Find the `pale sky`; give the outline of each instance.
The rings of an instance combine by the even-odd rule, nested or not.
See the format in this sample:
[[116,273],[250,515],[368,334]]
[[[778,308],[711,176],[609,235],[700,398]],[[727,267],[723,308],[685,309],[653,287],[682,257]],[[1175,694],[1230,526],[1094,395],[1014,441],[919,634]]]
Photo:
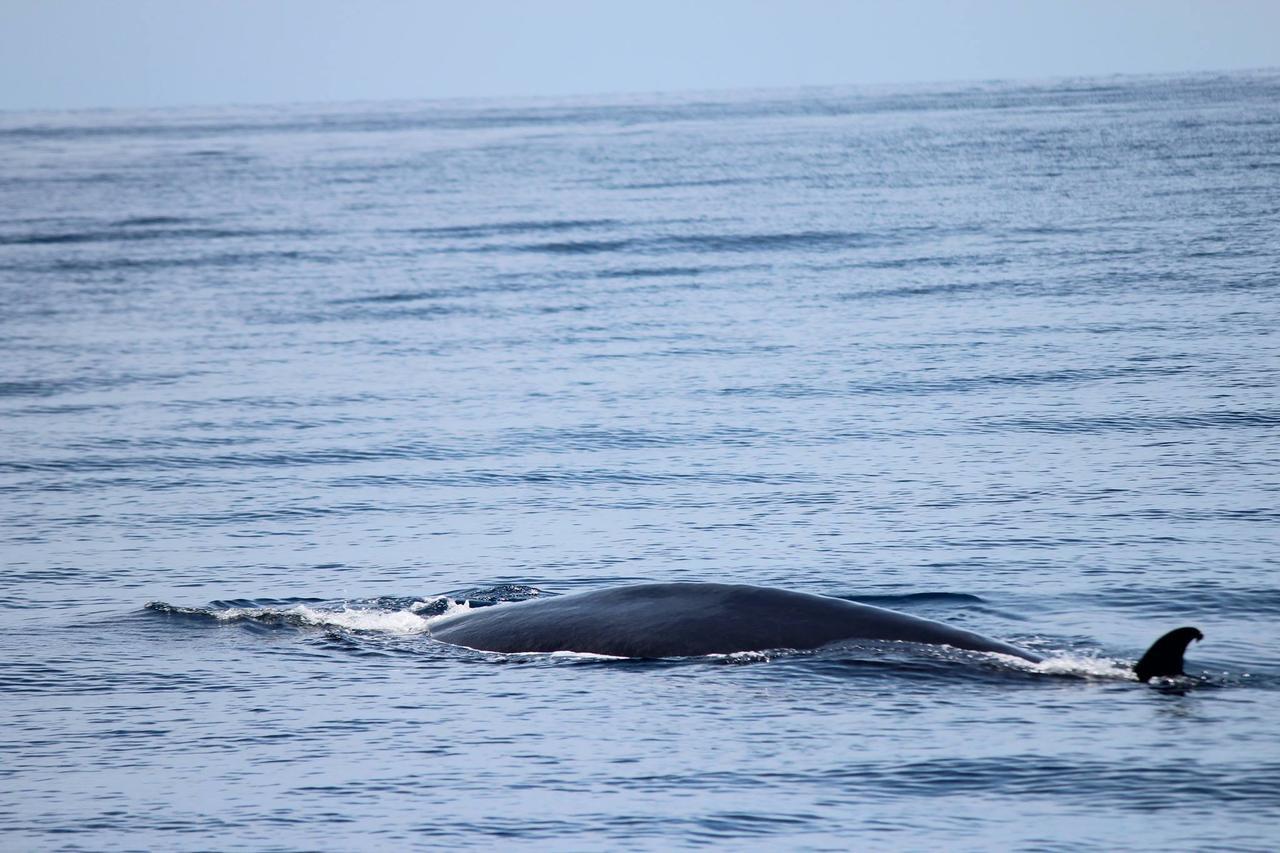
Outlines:
[[950,0],[899,0],[895,2],[836,0],[444,0],[0,0],[0,110],[575,94],[995,79],[1280,67],[1280,0]]

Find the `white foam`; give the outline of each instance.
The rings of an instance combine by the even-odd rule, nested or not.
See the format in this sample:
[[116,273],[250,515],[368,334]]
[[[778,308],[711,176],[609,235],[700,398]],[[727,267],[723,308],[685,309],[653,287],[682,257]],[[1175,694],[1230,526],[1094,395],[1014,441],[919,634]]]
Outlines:
[[1032,671],[1056,675],[1072,675],[1103,679],[1136,680],[1131,666],[1110,659],[1080,655],[1060,654],[1035,664],[1019,661]]
[[[404,635],[411,635],[429,633],[430,625],[439,620],[472,610],[471,605],[465,601],[457,601],[444,596],[437,596],[413,602],[407,609],[395,611],[355,608],[345,606],[340,610],[316,610],[305,605],[299,605],[284,612],[296,614],[307,624],[325,627],[335,627],[352,630]],[[446,602],[446,609],[440,613],[423,614],[422,611],[442,601]]]
[[408,610],[396,611],[385,611],[352,609],[346,608],[336,611],[314,610],[304,605],[299,605],[288,612],[296,613],[307,624],[325,627],[337,627],[350,630],[367,631],[405,635],[426,633],[428,620]]
[[[222,610],[212,610],[208,613],[219,621],[229,622],[244,619],[250,619],[260,617],[275,612],[268,608],[229,608]],[[187,611],[204,613],[206,611],[197,611],[193,608],[186,608]]]
[[743,651],[728,653],[714,653],[701,656],[708,659],[724,661],[728,663],[744,663],[767,662],[779,656],[787,656],[799,654],[796,650],[779,649],[778,650]]
[[[286,608],[230,608],[211,612],[218,621],[229,622],[247,619],[262,619],[274,617],[289,617],[304,625],[318,627],[331,627],[357,631],[405,635],[427,634],[431,621],[469,609],[469,605],[439,597],[420,600],[403,610],[390,611],[344,605],[341,609],[319,609],[302,604]],[[444,613],[424,615],[419,612],[443,599],[450,603]]]
[[626,660],[631,659],[624,656],[617,656],[605,654],[561,650],[552,652],[528,652],[506,653],[510,656],[526,657],[531,656],[544,657],[560,659],[605,660]]

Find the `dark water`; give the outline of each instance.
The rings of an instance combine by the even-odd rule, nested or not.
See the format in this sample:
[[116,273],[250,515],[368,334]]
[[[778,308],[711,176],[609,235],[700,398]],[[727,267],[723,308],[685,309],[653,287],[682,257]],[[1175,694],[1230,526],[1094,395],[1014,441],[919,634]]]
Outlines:
[[[1274,849],[1280,842],[1280,587],[1280,346],[1280,74],[1254,74],[871,90],[820,90],[598,99],[0,115],[0,543],[0,845],[7,849],[333,849],[527,844],[576,850],[723,843],[735,848]],[[1030,646],[1052,656],[1040,668],[958,653],[871,646],[678,662],[489,655],[434,644],[424,626],[455,599],[483,603],[644,579],[742,581],[871,600]],[[1159,691],[1128,680],[1125,668],[1158,633],[1186,623],[1207,634],[1188,659],[1204,685]]]

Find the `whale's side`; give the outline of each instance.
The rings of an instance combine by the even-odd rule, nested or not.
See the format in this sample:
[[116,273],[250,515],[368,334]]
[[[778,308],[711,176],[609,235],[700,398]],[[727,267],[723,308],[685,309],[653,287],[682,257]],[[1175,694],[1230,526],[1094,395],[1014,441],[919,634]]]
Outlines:
[[430,625],[431,636],[440,641],[479,650],[507,653],[564,651],[636,658],[664,658],[782,649],[810,650],[848,639],[903,641],[1010,655],[1034,662],[1042,659],[1031,651],[938,622],[874,606],[823,596],[748,585],[701,583],[663,583],[626,586],[482,608],[443,618]]

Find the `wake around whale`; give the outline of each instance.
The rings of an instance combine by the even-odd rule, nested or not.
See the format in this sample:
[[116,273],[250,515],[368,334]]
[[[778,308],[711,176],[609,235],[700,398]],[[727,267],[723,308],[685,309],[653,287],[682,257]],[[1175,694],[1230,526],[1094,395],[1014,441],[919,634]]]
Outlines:
[[[469,610],[435,620],[428,629],[435,640],[479,650],[504,653],[553,652],[589,653],[628,658],[668,658],[786,649],[809,650],[849,640],[902,641],[1014,656],[1037,664],[1044,658],[1029,650],[935,621],[879,607],[826,596],[747,585],[708,583],[647,583],[538,599]],[[1183,655],[1190,641],[1203,639],[1198,629],[1186,627],[1174,630],[1157,640],[1134,667],[1138,679],[1183,675]]]

